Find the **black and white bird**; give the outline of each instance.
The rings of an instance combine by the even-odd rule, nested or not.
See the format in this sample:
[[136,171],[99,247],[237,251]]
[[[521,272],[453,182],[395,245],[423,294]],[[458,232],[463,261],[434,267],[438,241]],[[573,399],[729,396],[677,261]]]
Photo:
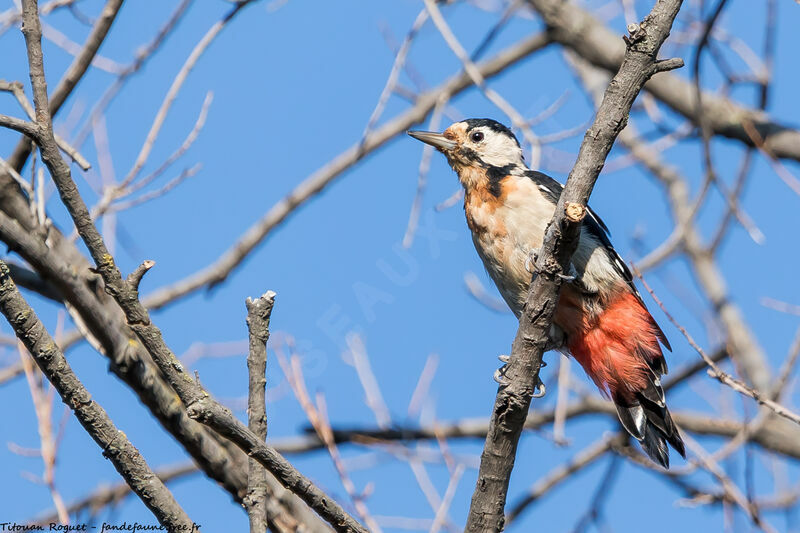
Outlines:
[[[571,262],[572,281],[563,286],[555,313],[551,335],[565,353],[573,356],[604,395],[615,403],[621,424],[640,443],[649,457],[665,467],[669,466],[668,443],[685,458],[684,444],[666,406],[661,377],[668,370],[660,345],[670,349],[667,339],[647,309],[634,284],[630,270],[610,243],[608,228],[590,208],[583,224],[578,245]],[[552,218],[562,189],[559,182],[526,166],[519,141],[507,127],[491,119],[468,119],[451,125],[443,133],[410,131],[409,135],[434,147],[445,155],[464,188],[464,210],[477,252],[503,298],[517,317],[521,314],[531,280],[530,259],[542,245],[546,227]]]

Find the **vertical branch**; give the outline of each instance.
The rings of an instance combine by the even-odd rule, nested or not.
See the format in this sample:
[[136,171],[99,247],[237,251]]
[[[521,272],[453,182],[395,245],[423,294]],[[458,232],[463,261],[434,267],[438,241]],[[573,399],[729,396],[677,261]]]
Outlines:
[[499,387],[481,460],[481,464],[465,531],[470,532],[502,531],[504,527],[504,512],[509,482],[522,429],[526,419],[541,362],[564,273],[569,272],[568,266],[577,243],[589,196],[617,136],[626,124],[634,100],[644,85],[654,74],[683,66],[680,59],[657,60],[658,51],[668,36],[674,20],[682,4],[682,0],[658,0],[649,15],[639,25],[629,24],[630,36],[625,38],[627,47],[621,67],[610,83],[593,124],[584,137],[577,160],[569,176],[546,234],[536,262],[536,275],[532,282],[513,345],[507,372],[508,385]]
[[[248,427],[259,439],[266,440],[267,426],[265,389],[266,383],[266,361],[267,357],[266,346],[269,336],[269,323],[274,304],[275,292],[269,291],[259,298],[246,300],[248,329],[249,333],[249,351],[247,362],[249,379],[248,410]],[[266,491],[267,475],[263,467],[255,459],[249,458],[248,463],[248,492],[243,501],[249,517],[251,533],[264,533],[267,525],[266,502]]]

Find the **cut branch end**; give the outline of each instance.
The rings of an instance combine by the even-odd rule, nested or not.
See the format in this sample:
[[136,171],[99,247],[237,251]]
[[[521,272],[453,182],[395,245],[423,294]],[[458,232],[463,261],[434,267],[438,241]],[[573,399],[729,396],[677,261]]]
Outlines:
[[566,202],[565,206],[565,210],[566,218],[571,222],[575,223],[579,222],[583,220],[586,214],[586,207],[578,203]]
[[127,282],[134,290],[138,290],[139,285],[143,277],[156,263],[152,260],[144,260],[127,278]]

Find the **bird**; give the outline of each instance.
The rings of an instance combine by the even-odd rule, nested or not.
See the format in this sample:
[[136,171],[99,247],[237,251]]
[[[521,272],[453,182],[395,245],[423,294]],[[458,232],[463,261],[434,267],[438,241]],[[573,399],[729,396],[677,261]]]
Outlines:
[[[614,402],[620,423],[654,462],[669,468],[668,443],[685,459],[684,443],[667,407],[661,377],[669,371],[661,347],[671,351],[669,341],[648,310],[634,283],[631,271],[612,245],[608,227],[591,208],[587,206],[587,214],[582,223],[579,240],[555,310],[548,348],[554,348],[575,359],[604,396]],[[519,140],[508,127],[492,119],[474,118],[454,123],[442,132],[408,131],[408,135],[433,147],[445,156],[464,189],[464,211],[476,250],[500,294],[517,318],[521,315],[532,279],[533,265],[563,188],[562,184],[543,173],[527,168]]]

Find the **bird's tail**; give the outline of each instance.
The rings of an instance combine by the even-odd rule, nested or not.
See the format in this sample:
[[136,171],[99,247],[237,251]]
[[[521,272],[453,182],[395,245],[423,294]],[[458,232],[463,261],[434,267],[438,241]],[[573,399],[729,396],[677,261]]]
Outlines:
[[668,346],[663,334],[647,310],[638,298],[628,290],[621,290],[604,307],[602,311],[589,318],[585,313],[580,322],[581,326],[569,334],[568,349],[603,393],[615,403],[619,419],[627,431],[640,442],[643,449],[652,460],[668,469],[669,463],[668,443],[685,458],[684,444],[667,408],[660,378],[668,370],[658,341]]

